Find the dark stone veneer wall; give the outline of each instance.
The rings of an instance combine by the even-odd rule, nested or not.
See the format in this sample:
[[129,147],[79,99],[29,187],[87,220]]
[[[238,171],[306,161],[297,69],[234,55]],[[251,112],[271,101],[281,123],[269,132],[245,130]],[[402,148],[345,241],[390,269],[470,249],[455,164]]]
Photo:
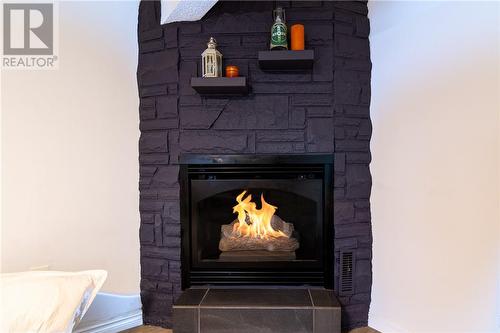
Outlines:
[[[269,73],[259,70],[256,51],[268,49],[274,2],[219,2],[201,21],[174,23],[160,26],[160,4],[156,1],[142,1],[139,10],[139,60],[137,74],[140,99],[140,125],[141,135],[139,145],[140,178],[139,182],[140,192],[141,293],[145,323],[170,327],[171,323],[172,303],[181,292],[178,162],[180,153],[231,153],[236,154],[273,153],[335,153],[334,212],[335,228],[335,289],[338,290],[338,267],[340,250],[355,249],[354,295],[339,296],[343,309],[343,327],[352,327],[366,325],[370,301],[372,242],[370,207],[371,178],[369,168],[371,158],[369,145],[372,130],[369,111],[371,66],[369,47],[369,25],[366,2],[288,1],[278,3],[286,8],[287,24],[304,23],[306,32],[306,48],[314,49],[316,59],[313,70],[299,72]],[[237,65],[242,76],[248,77],[252,93],[243,97],[201,98],[190,86],[190,78],[200,75],[200,56],[210,36],[214,36],[224,57],[224,63]]]

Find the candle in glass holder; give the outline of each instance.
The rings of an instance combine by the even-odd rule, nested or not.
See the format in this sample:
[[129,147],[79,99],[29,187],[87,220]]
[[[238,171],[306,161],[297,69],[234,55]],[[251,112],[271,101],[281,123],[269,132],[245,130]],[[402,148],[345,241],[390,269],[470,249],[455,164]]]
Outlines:
[[291,49],[294,50],[304,50],[304,26],[301,24],[295,24],[291,26]]
[[237,66],[229,65],[227,66],[226,67],[226,77],[238,77],[239,73],[238,67]]

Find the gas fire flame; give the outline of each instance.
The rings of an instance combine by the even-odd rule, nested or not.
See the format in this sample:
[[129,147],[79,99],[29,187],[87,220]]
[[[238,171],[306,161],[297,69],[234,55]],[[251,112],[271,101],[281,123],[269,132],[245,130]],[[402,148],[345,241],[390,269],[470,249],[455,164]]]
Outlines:
[[233,207],[233,213],[238,213],[238,222],[234,223],[233,228],[233,232],[240,237],[247,237],[265,239],[283,237],[289,237],[281,231],[272,228],[271,221],[277,207],[270,204],[265,201],[263,194],[261,194],[261,208],[257,209],[256,203],[252,202],[252,197],[250,193],[245,199],[246,191],[244,191],[237,196],[236,201],[239,203]]

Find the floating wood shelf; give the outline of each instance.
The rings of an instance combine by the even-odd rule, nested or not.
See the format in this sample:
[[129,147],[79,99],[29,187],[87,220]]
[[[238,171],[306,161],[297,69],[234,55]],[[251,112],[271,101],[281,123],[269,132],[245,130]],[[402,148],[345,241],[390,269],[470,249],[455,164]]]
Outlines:
[[234,77],[232,78],[226,77],[208,78],[200,77],[192,77],[191,80],[191,87],[195,90],[200,94],[229,95],[243,95],[248,93],[248,89],[246,77]]
[[291,51],[293,50],[283,50],[281,51],[259,51],[258,56],[259,65],[261,69],[266,70],[299,70],[310,69],[313,67],[314,59],[314,50]]

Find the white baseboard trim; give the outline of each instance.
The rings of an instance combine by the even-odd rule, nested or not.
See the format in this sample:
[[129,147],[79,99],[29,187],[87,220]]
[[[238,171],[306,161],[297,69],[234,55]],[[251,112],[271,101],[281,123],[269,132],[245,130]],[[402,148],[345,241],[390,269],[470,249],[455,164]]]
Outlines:
[[113,294],[101,292],[97,294],[93,302],[79,324],[74,329],[73,333],[114,333],[131,328],[142,325],[142,308],[140,294],[128,295]]
[[143,325],[142,315],[142,311],[140,310],[133,313],[116,318],[111,319],[103,322],[99,322],[82,328],[77,328],[73,333],[114,333],[118,332],[135,327]]

